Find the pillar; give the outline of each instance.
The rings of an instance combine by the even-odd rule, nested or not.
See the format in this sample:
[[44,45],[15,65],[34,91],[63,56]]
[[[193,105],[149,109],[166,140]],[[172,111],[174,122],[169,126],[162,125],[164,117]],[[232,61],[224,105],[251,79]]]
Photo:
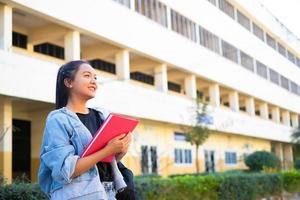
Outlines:
[[209,92],[210,102],[213,106],[218,107],[220,106],[220,88],[218,84],[213,84],[209,86]]
[[290,115],[289,111],[284,111],[283,114],[282,118],[283,116],[283,124],[287,126],[291,126],[290,117]]
[[291,114],[292,126],[292,127],[297,128],[295,127],[299,127],[299,118],[297,114],[293,114],[292,116]]
[[263,119],[269,119],[269,117],[268,104],[266,103],[262,103],[259,105],[260,115]]
[[130,80],[130,66],[129,51],[127,50],[123,50],[119,52],[118,52],[115,57],[116,61],[116,69],[117,77],[119,80],[128,81]]
[[238,93],[237,91],[233,91],[229,93],[229,103],[231,110],[235,111],[236,112],[240,111],[239,110],[239,100]]
[[292,144],[284,144],[283,147],[283,157],[284,165],[284,169],[291,169],[293,166],[293,155]]
[[7,181],[9,183],[11,183],[12,177],[12,107],[11,100],[7,98],[0,98],[0,150],[0,175],[4,177]]
[[254,98],[252,97],[248,97],[246,100],[246,112],[252,116],[255,116],[255,105]]
[[0,3],[0,49],[4,50],[5,51],[11,51],[12,47],[12,9],[10,6],[4,5]]
[[196,76],[194,75],[187,75],[184,79],[184,83],[186,95],[190,98],[195,99],[197,98],[197,91],[196,80]]
[[274,107],[271,109],[272,117],[272,121],[277,122],[275,123],[280,123],[280,111],[278,107]]
[[64,38],[65,56],[65,60],[68,61],[76,60],[80,60],[80,34],[78,31],[74,31],[72,30],[67,32]]
[[167,72],[167,66],[166,64],[162,64],[160,65],[155,67],[154,70],[154,75],[155,85],[156,89],[162,92],[166,92],[168,91],[168,87]]

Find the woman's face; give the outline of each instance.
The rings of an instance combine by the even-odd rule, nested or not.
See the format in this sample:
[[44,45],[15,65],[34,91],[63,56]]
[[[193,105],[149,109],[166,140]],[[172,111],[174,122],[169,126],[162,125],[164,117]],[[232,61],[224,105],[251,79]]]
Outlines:
[[71,94],[72,95],[79,96],[82,98],[87,99],[87,100],[92,98],[95,97],[97,88],[97,84],[96,79],[97,81],[97,76],[94,68],[89,65],[84,63],[85,64],[81,64],[78,70],[75,75],[74,80],[71,81],[69,86]]

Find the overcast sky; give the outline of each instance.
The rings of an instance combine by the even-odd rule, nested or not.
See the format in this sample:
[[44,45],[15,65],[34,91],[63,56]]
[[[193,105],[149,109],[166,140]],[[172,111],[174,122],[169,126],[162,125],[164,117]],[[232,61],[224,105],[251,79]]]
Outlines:
[[275,16],[292,32],[300,39],[300,0],[258,0]]

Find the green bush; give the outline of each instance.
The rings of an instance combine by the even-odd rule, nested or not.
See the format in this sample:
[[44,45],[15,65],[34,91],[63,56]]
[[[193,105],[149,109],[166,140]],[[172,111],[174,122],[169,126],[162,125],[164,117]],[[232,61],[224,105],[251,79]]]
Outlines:
[[294,162],[294,168],[300,170],[300,160],[298,159],[297,158]]
[[42,200],[47,199],[40,189],[40,188],[37,184],[23,183],[15,183],[11,184],[3,185],[0,187],[0,200]]
[[166,200],[164,199],[173,200],[181,199],[190,200],[198,199],[207,200],[218,200],[218,192],[221,178],[211,175],[209,176],[184,176],[169,178],[164,178],[136,179],[136,188],[139,199],[143,199],[152,200],[156,199],[161,200]]
[[249,168],[252,171],[259,171],[263,170],[264,167],[271,168],[279,168],[280,164],[280,162],[278,158],[277,158],[275,154],[265,151],[256,151],[245,158],[245,163]]
[[[270,173],[246,173],[242,171],[230,171],[226,173],[219,173],[207,175],[190,175],[162,178],[157,176],[139,177],[135,178],[135,183],[138,199],[143,200],[192,200],[196,199],[207,200],[254,200],[274,196],[279,196],[285,191],[291,193],[295,193],[300,191],[300,172],[295,170],[272,174]],[[39,185],[18,181],[11,184],[4,184],[3,178],[2,180],[0,176],[0,200],[42,200],[47,199],[40,189]]]
[[300,192],[300,173],[297,171],[286,171],[281,173],[283,177],[283,182],[284,190],[290,193]]
[[[231,199],[246,200],[251,200],[260,199],[266,197],[277,196],[281,195],[284,189],[289,192],[293,191],[286,185],[292,185],[296,183],[300,184],[300,179],[297,183],[297,176],[300,176],[300,172],[294,172],[292,180],[291,182],[287,178],[290,173],[284,174],[278,173],[274,174],[266,173],[245,173],[242,171],[233,171],[228,173],[200,176],[178,176],[170,178],[140,178],[136,180],[137,192],[139,199],[143,200],[146,199],[152,200],[156,199],[161,200],[182,200],[180,199],[188,200],[192,199],[211,200],[227,200]],[[288,183],[284,183],[284,181],[288,181]]]

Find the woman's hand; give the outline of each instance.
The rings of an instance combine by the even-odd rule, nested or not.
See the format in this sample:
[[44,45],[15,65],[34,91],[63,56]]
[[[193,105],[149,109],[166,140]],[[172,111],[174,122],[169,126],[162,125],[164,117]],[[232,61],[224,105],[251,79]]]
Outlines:
[[75,169],[71,177],[72,178],[73,178],[80,175],[88,170],[98,162],[107,156],[112,154],[114,153],[127,152],[128,148],[131,138],[130,134],[126,135],[127,134],[123,134],[119,136],[118,136],[113,139],[102,149],[86,157],[80,158],[78,159],[76,164]]
[[110,149],[111,153],[120,153],[125,152],[125,154],[128,150],[129,145],[131,141],[131,133],[126,134],[122,134],[114,138],[110,141],[109,142],[105,148],[106,148]]
[[126,137],[128,138],[128,142],[127,144],[121,152],[117,153],[115,157],[116,157],[117,162],[121,160],[126,154],[128,151],[132,138],[132,134],[131,132],[127,134]]

